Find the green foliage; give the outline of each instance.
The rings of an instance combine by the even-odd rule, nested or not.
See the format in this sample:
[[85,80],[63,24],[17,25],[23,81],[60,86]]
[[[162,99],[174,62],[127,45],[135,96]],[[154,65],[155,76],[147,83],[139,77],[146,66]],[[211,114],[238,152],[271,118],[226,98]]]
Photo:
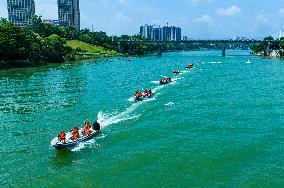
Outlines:
[[267,36],[269,37],[265,37],[264,40],[265,41],[273,41],[275,39],[271,36]]
[[264,47],[263,44],[255,44],[250,47],[253,52],[253,53],[258,54],[256,53],[263,52],[264,51]]
[[284,49],[284,39],[283,37],[280,41],[280,48],[283,49]]
[[16,26],[11,23],[7,22],[7,20],[1,18],[0,23],[0,60],[3,61],[25,60],[28,58],[31,44],[31,41],[29,37],[25,32],[23,28],[19,27]]

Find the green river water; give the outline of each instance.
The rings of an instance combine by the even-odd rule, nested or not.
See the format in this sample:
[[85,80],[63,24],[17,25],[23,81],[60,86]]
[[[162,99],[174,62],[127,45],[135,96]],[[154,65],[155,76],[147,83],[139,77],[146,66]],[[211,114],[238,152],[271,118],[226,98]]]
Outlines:
[[[249,51],[227,51],[227,57],[223,58],[220,51],[206,51],[202,52],[180,52],[166,53],[161,56],[134,57],[130,62],[123,58],[116,58],[93,60],[34,68],[0,70],[0,187],[207,187],[284,187],[284,61],[277,59],[266,59],[249,55]],[[85,119],[94,122],[98,117],[103,123],[101,132],[93,139],[79,145],[70,151],[56,151],[49,142],[63,129],[67,131],[75,125],[82,126]],[[144,88],[152,88],[156,94],[151,100],[135,103],[131,97],[135,91]],[[174,81],[170,84],[159,86],[157,81],[164,76],[172,76]],[[172,71],[176,69],[184,70],[180,75],[173,76]],[[185,71],[185,66],[194,62],[194,69]],[[204,64],[196,64],[201,60]],[[246,63],[249,58],[251,64]]]

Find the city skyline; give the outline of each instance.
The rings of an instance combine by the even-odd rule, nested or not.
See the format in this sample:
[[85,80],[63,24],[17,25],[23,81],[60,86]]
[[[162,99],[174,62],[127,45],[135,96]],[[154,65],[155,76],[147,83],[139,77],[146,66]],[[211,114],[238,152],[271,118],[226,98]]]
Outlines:
[[[183,29],[183,34],[193,38],[216,39],[221,38],[244,37],[253,38],[271,35],[284,28],[284,4],[279,0],[274,0],[270,2],[262,0],[261,1],[251,0],[246,1],[242,0],[239,1],[235,0],[226,1],[214,0],[178,0],[174,2],[168,1],[154,0],[150,2],[146,2],[141,0],[132,1],[128,0],[98,0],[92,3],[85,1],[80,1],[81,21],[81,28],[87,28],[92,29],[92,24],[95,31],[104,31],[109,35],[138,34],[137,28],[142,25],[148,24],[155,25],[166,25],[167,21],[171,25],[178,25]],[[57,0],[50,0],[47,2],[43,0],[36,0],[36,15],[42,15],[43,19],[58,19]],[[0,17],[8,18],[8,16],[6,0],[0,0]]]
[[149,40],[158,41],[181,41],[182,37],[181,29],[180,27],[172,26],[168,26],[168,24],[165,26],[159,26],[144,24],[146,25],[140,26],[140,30],[139,34]]

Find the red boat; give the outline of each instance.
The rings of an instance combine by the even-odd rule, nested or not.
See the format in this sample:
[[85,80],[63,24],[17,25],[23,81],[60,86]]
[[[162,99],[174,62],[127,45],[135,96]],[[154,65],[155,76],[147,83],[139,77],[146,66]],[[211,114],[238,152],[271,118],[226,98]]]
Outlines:
[[174,69],[173,74],[179,74],[180,72],[180,70],[175,70]]
[[189,69],[193,68],[193,64],[189,64],[186,68]]

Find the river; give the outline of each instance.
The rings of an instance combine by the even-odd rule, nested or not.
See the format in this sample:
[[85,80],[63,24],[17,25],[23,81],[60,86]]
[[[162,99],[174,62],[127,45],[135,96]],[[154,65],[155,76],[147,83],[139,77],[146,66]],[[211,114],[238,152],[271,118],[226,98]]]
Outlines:
[[[200,52],[178,52],[166,53],[161,56],[136,57],[129,61],[123,57],[92,60],[33,68],[0,70],[0,158],[1,162],[0,173],[0,187],[29,187],[136,187],[284,187],[284,62],[278,59],[267,59],[249,55],[249,51],[227,51],[227,57],[223,58],[220,51],[204,51]],[[97,137],[78,146],[71,151],[56,151],[49,142],[62,130],[68,130],[74,126],[82,126],[85,119],[94,122],[97,118],[101,119],[103,128]],[[151,100],[135,103],[132,98],[133,92],[143,88],[152,88],[155,93]],[[170,84],[159,86],[157,81],[164,76],[172,76],[174,81]],[[182,74],[174,76],[171,72],[176,69],[182,70]],[[185,66],[194,62],[194,69],[185,70]],[[246,63],[249,58],[251,64]],[[202,60],[203,64],[196,64]]]

